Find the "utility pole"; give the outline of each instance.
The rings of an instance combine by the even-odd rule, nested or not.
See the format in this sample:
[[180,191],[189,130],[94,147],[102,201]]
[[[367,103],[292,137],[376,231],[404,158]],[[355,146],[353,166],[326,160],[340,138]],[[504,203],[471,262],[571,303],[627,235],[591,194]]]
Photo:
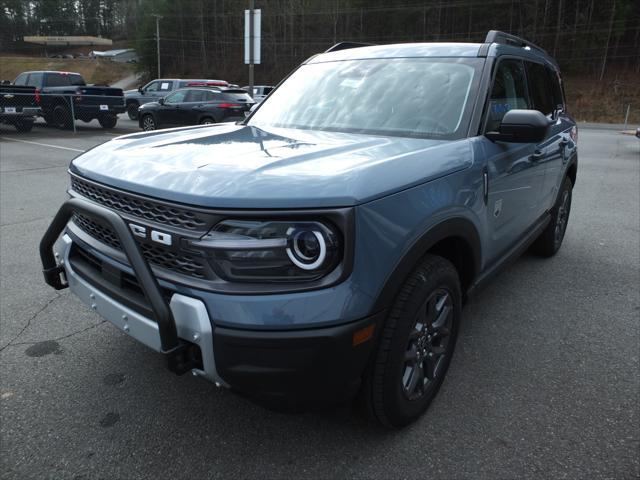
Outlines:
[[160,78],[161,76],[161,72],[160,49],[160,45],[159,24],[159,20],[163,18],[161,15],[155,14],[150,15],[156,18],[156,32],[157,54],[157,77]]
[[254,59],[255,61],[254,42],[255,33],[254,30],[254,16],[255,0],[249,0],[249,86],[250,96],[253,97],[254,95]]

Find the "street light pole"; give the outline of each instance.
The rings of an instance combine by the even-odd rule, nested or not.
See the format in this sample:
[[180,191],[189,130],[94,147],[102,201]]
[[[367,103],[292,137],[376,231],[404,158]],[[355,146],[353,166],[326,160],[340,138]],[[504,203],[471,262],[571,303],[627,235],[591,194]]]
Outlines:
[[157,54],[157,77],[160,78],[161,76],[161,72],[160,49],[160,45],[159,24],[159,20],[163,18],[161,15],[156,14],[152,14],[153,18],[154,16],[156,20],[156,32]]

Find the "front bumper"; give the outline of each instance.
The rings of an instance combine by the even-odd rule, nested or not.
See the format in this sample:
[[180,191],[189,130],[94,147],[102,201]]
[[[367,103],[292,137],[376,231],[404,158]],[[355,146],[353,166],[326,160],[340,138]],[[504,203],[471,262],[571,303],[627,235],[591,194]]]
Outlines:
[[384,317],[382,312],[376,315],[340,326],[291,331],[250,331],[216,327],[213,335],[215,358],[218,371],[222,378],[237,391],[244,393],[269,406],[292,408],[323,406],[340,403],[353,397],[359,388],[361,378],[372,351],[376,335]]
[[[46,282],[55,288],[70,288],[81,300],[121,330],[154,350],[167,355],[171,367],[172,359],[179,358],[183,368],[171,368],[177,373],[191,371],[221,385],[226,386],[271,405],[280,407],[324,405],[347,399],[355,393],[374,344],[383,313],[342,325],[309,329],[267,331],[240,329],[216,325],[202,300],[173,291],[169,295],[159,286],[124,221],[114,212],[87,201],[75,198],[69,200],[62,206],[41,242],[41,254]],[[97,216],[109,223],[117,233],[137,279],[148,299],[147,314],[113,297],[106,283],[86,276],[71,254],[75,243],[66,233],[56,242],[74,211]],[[184,352],[195,345],[199,348],[200,356],[198,365],[185,368]],[[243,297],[238,295],[236,303],[243,304]]]

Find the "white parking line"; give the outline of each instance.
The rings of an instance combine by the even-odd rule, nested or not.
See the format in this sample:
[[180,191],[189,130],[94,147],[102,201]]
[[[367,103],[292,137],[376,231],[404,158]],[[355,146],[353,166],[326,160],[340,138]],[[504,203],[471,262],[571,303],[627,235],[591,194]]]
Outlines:
[[4,137],[0,137],[0,139],[5,140],[23,143],[35,145],[44,147],[61,149],[64,150],[79,152],[85,152],[85,150],[77,149],[73,148],[54,145],[41,143],[30,141],[16,139]]

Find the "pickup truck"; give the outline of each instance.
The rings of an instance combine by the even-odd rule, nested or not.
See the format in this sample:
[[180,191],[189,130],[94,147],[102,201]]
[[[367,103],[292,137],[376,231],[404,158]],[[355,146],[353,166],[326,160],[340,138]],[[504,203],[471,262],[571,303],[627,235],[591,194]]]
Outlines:
[[127,113],[130,119],[133,120],[138,120],[138,109],[140,106],[150,102],[156,102],[178,89],[186,87],[194,87],[198,86],[205,87],[228,87],[229,83],[223,80],[201,79],[156,79],[144,85],[132,90],[124,91]]
[[0,123],[13,125],[19,132],[27,132],[31,130],[35,119],[40,113],[40,109],[39,104],[40,98],[34,87],[2,84],[0,87]]
[[117,123],[117,114],[124,113],[125,109],[124,97],[122,89],[95,85],[88,85],[80,74],[71,72],[51,71],[31,71],[21,73],[14,82],[15,85],[32,86],[40,96],[40,104],[42,111],[42,115],[47,123],[62,128],[70,128],[75,118],[87,122],[97,118],[102,128],[113,128]]

